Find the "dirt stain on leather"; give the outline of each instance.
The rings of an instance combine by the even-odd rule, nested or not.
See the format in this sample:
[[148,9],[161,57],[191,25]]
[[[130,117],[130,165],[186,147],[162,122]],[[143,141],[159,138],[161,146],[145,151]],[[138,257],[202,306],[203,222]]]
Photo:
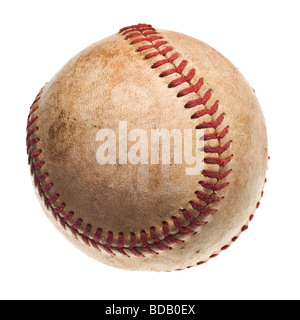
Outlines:
[[56,121],[51,125],[48,131],[48,144],[51,151],[49,154],[50,160],[57,162],[66,162],[71,161],[72,155],[70,151],[72,147],[72,141],[74,140],[75,122],[74,120],[67,116],[65,110],[61,110],[58,116]]

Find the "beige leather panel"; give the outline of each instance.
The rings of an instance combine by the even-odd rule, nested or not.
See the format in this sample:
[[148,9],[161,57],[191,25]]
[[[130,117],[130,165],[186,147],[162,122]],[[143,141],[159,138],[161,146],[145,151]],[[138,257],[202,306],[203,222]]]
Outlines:
[[[145,55],[153,50],[139,52],[135,51],[145,43],[130,44],[131,40],[120,34],[114,35],[91,46],[69,61],[45,87],[38,102],[39,107],[36,112],[39,142],[33,147],[44,150],[38,160],[45,163],[40,173],[48,172],[49,176],[43,183],[54,183],[49,195],[60,194],[55,206],[65,203],[66,207],[60,215],[62,219],[69,211],[74,213],[73,219],[67,223],[70,227],[81,218],[83,222],[77,233],[84,234],[87,225],[91,225],[90,236],[102,228],[101,243],[105,245],[109,232],[114,233],[112,248],[118,246],[118,236],[121,231],[125,236],[124,247],[130,247],[132,232],[137,236],[137,245],[141,246],[140,232],[145,229],[150,243],[154,243],[149,230],[154,226],[160,239],[164,240],[163,222],[167,222],[171,233],[184,242],[170,245],[171,251],[154,250],[160,253],[155,255],[143,252],[144,257],[136,257],[128,251],[126,256],[117,253],[113,256],[103,250],[99,251],[74,237],[68,226],[64,229],[53,218],[51,210],[44,208],[51,220],[76,246],[94,258],[113,266],[126,269],[160,271],[186,268],[207,260],[232,242],[241,232],[255,210],[263,189],[267,165],[267,141],[265,123],[259,104],[252,89],[237,69],[219,53],[199,40],[174,32],[159,30],[159,34],[169,43],[159,49],[171,46],[174,51],[167,54],[168,59],[175,51],[179,57],[175,61],[153,69],[153,64],[162,59],[161,55],[145,60]],[[150,137],[151,129],[195,129],[199,123],[216,121],[223,113],[225,118],[215,129],[207,128],[205,134],[218,134],[228,127],[229,131],[225,138],[205,140],[205,147],[221,147],[230,142],[230,148],[221,154],[208,154],[204,156],[231,160],[224,166],[206,163],[204,169],[222,174],[231,170],[230,174],[219,181],[201,174],[192,176],[185,174],[186,164],[115,164],[100,165],[95,157],[100,144],[96,137],[100,129],[110,129],[118,133],[120,121],[127,121],[128,132],[134,129],[144,129]],[[180,75],[174,74],[164,77],[159,76],[162,72],[179,65],[182,60],[188,60],[183,74],[187,75],[190,70],[195,69],[196,73],[190,84],[186,82],[173,88],[167,86]],[[199,217],[199,212],[192,207],[189,201],[197,201],[201,204],[206,205],[197,198],[196,191],[222,198],[222,200],[205,206],[206,210],[217,210],[213,215]],[[187,209],[195,219],[208,222],[199,228],[191,228],[196,234],[188,236],[179,235],[173,220],[176,216],[184,228],[191,225],[180,209]],[[188,109],[184,107],[188,102],[204,96],[211,89],[211,96],[205,107],[203,105]],[[181,97],[177,96],[180,91],[195,85],[201,77],[205,81],[199,93],[191,93]],[[219,107],[217,113],[196,119],[191,117],[197,110],[210,109],[218,101]],[[226,188],[213,192],[200,185],[202,180],[215,185],[230,183]],[[129,149],[135,142],[128,142]],[[148,151],[152,147],[148,141]]]

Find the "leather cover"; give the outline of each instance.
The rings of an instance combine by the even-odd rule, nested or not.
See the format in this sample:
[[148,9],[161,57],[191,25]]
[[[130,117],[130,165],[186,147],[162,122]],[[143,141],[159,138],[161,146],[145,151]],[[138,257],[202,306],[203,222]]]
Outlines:
[[[89,47],[70,60],[40,92],[31,109],[29,117],[27,143],[30,163],[35,184],[44,209],[51,221],[74,245],[93,258],[114,267],[132,270],[165,271],[184,268],[201,264],[228,248],[247,227],[260,200],[265,181],[268,155],[265,122],[255,93],[238,70],[217,51],[200,41],[179,33],[155,29],[148,25],[126,27],[118,33]],[[150,135],[151,129],[164,128],[168,130],[198,128],[205,130],[204,152],[204,171],[198,175],[185,175],[186,164],[175,164],[171,157],[171,164],[98,164],[96,156],[100,143],[96,137],[100,129],[110,129],[118,133],[120,121],[127,121],[128,130],[143,129]],[[117,140],[117,159],[119,155],[119,145]],[[135,143],[128,141],[128,148]]]

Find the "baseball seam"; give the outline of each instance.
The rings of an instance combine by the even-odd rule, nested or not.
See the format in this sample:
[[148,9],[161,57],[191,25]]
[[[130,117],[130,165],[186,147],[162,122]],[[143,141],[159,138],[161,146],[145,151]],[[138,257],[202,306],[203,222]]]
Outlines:
[[[208,209],[209,205],[221,201],[224,197],[217,197],[215,193],[228,187],[228,183],[219,183],[229,176],[232,170],[226,167],[234,155],[222,159],[221,155],[231,147],[231,141],[227,141],[222,145],[221,140],[228,135],[229,127],[227,126],[217,131],[225,119],[225,114],[218,114],[219,100],[210,107],[205,106],[212,95],[212,90],[208,90],[202,97],[199,92],[204,82],[203,78],[199,79],[195,85],[191,84],[197,72],[193,69],[184,74],[188,63],[183,59],[178,65],[174,64],[181,57],[174,50],[152,26],[142,24],[135,26],[127,27],[120,30],[120,34],[130,41],[130,45],[139,45],[136,50],[139,53],[146,51],[144,58],[148,60],[162,56],[163,60],[158,60],[152,66],[153,70],[171,64],[173,68],[164,70],[158,76],[166,77],[172,74],[177,74],[181,76],[169,83],[169,88],[174,88],[184,83],[188,83],[188,87],[177,92],[177,98],[193,93],[198,94],[198,99],[192,100],[185,104],[185,108],[192,108],[201,105],[205,108],[195,112],[192,116],[194,120],[208,115],[212,121],[203,121],[197,125],[198,130],[210,128],[213,132],[204,135],[205,142],[214,139],[218,141],[218,147],[205,146],[204,151],[210,154],[217,154],[218,156],[205,157],[204,163],[218,165],[219,171],[203,170],[203,176],[208,179],[199,182],[203,191],[195,191],[198,201],[190,201],[191,207],[199,213],[196,217],[192,210],[181,209],[182,218],[186,221],[185,225],[178,217],[173,216],[172,220],[178,232],[170,234],[169,224],[163,220],[162,227],[164,238],[159,237],[157,230],[153,225],[148,232],[142,229],[139,239],[135,233],[130,233],[130,246],[125,248],[125,236],[123,232],[119,233],[116,244],[114,246],[114,234],[110,231],[104,236],[101,228],[97,229],[92,236],[92,228],[90,224],[84,225],[83,220],[79,218],[73,223],[74,212],[65,213],[66,203],[58,203],[60,195],[51,193],[54,183],[44,183],[50,174],[41,170],[45,163],[39,160],[39,156],[43,151],[37,147],[41,139],[36,135],[39,128],[37,124],[39,118],[35,114],[39,107],[38,103],[41,97],[42,89],[38,94],[30,109],[27,126],[27,150],[32,173],[35,185],[48,210],[50,209],[55,220],[59,222],[65,230],[72,233],[74,237],[86,244],[111,255],[119,254],[130,257],[130,254],[139,257],[145,257],[145,254],[158,254],[158,251],[171,250],[173,245],[184,242],[184,239],[196,233],[197,229],[205,225],[207,221],[198,220],[200,217],[214,214],[217,209]],[[230,245],[225,245],[220,251],[227,249]],[[242,227],[241,232],[247,230],[246,225]],[[137,245],[138,240],[142,245]],[[218,254],[213,254],[210,259]],[[141,46],[145,42],[149,44]],[[250,221],[254,218],[252,214]]]

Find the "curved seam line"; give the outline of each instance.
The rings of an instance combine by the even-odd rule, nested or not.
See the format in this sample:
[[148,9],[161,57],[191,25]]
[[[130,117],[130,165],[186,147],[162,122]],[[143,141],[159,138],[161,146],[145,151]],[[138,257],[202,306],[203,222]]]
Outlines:
[[[94,243],[96,246],[100,245],[104,249],[113,249],[120,253],[117,249],[121,249],[133,250],[137,248],[141,250],[150,249],[150,250],[155,249],[159,249],[154,246],[158,246],[163,241],[167,242],[168,238],[169,237],[173,238],[174,236],[179,235],[186,237],[191,236],[181,233],[179,229],[175,226],[178,230],[177,233],[171,234],[170,232],[167,237],[164,232],[164,239],[159,239],[155,242],[152,238],[153,243],[149,243],[147,234],[147,246],[145,246],[125,247],[126,246],[121,247],[109,245],[107,244],[110,233],[108,232],[106,239],[106,244],[101,244],[101,236],[98,243],[94,242],[95,235],[91,239],[91,235],[85,236],[85,232],[88,231],[81,232],[78,230],[82,225],[77,228],[77,224],[75,229],[74,225],[80,220],[83,225],[83,220],[78,218],[72,226],[69,221],[65,221],[65,219],[68,214],[61,216],[63,211],[58,212],[60,207],[55,208],[52,203],[48,202],[47,208],[49,211],[49,205],[52,209],[52,213],[57,221],[57,216],[59,216],[60,222],[64,228],[63,224],[71,229],[72,234],[76,237],[77,233],[81,238],[85,242],[83,238],[88,242],[92,242],[92,246]],[[28,119],[28,126],[27,131],[31,127],[36,120],[33,115],[38,108],[36,105],[42,93],[43,89],[42,89],[35,100],[32,106]],[[43,196],[45,201],[50,199],[54,197],[54,194],[47,198],[46,191],[42,190],[43,185],[40,182],[44,180],[40,181],[36,181],[39,187],[39,192],[41,197]],[[32,154],[30,150],[32,150],[33,146],[39,142],[39,138],[34,138],[37,140],[30,140],[31,134],[27,139],[27,144],[29,144],[28,150],[28,155]],[[42,168],[36,168],[33,158],[28,161],[33,163],[31,165],[35,180],[36,180],[37,176],[36,172]],[[188,227],[193,228],[191,221],[186,227],[181,225],[181,228],[184,229]],[[194,87],[190,81],[186,81],[192,89]],[[215,139],[218,140],[219,147],[221,143],[220,140],[222,139],[216,137]],[[193,92],[198,95],[199,98],[202,98],[198,92]],[[208,109],[205,104],[203,104],[204,107],[207,111]],[[201,214],[194,218],[195,220],[198,219]],[[91,225],[85,225],[85,230]],[[221,170],[221,166],[219,164],[219,174]],[[182,242],[181,240],[174,238],[175,242],[178,240]],[[208,114],[212,120],[213,119],[212,115]],[[215,133],[217,134],[216,128],[214,128]],[[174,67],[177,69],[176,65],[173,63]],[[176,72],[178,74],[184,76],[183,74]],[[215,190],[210,196],[215,193]],[[142,32],[141,35],[145,35]],[[35,132],[31,133],[35,135]],[[30,141],[33,141],[31,145]],[[35,158],[38,158],[38,154]],[[204,207],[206,207],[210,204],[208,204]],[[96,229],[100,231],[100,228]],[[194,230],[192,234],[195,234]],[[153,45],[155,43],[151,42]],[[197,227],[198,229],[201,225]],[[30,117],[32,118],[30,121]],[[37,150],[34,151],[37,152]]]

